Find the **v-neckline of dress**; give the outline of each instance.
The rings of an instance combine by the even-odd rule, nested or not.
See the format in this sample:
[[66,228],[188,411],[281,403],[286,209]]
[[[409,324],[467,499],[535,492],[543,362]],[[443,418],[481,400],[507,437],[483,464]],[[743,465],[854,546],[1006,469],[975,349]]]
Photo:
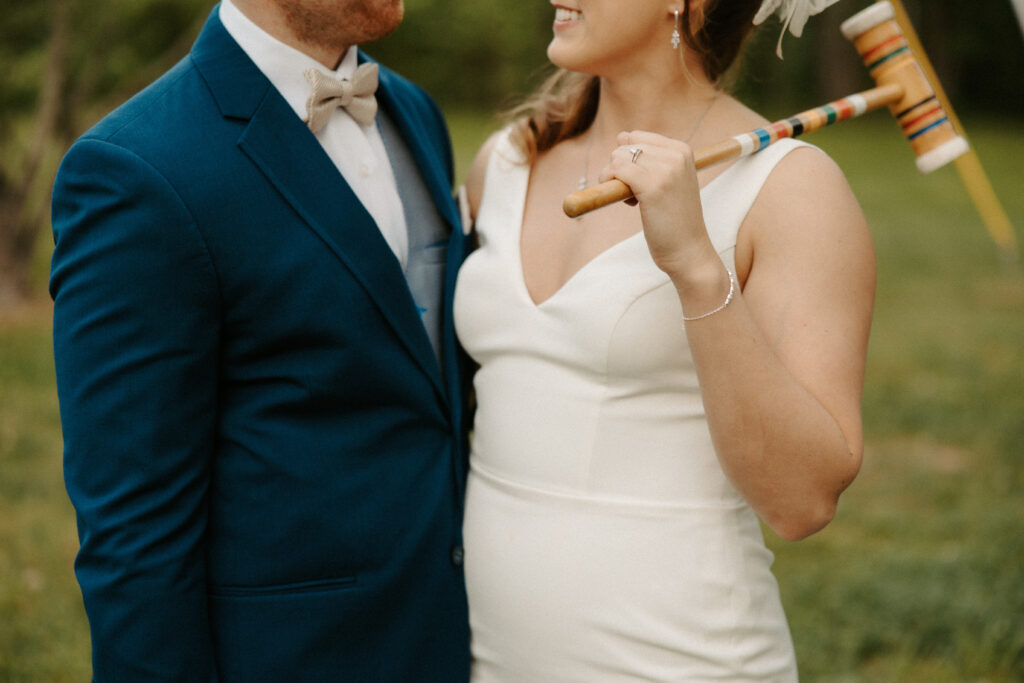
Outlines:
[[[522,189],[522,196],[518,204],[518,212],[515,223],[518,227],[515,243],[514,260],[518,276],[518,282],[522,294],[534,310],[541,310],[550,302],[555,299],[596,262],[601,260],[607,255],[616,251],[621,247],[636,240],[644,234],[642,229],[622,239],[615,242],[599,252],[580,266],[548,296],[540,302],[536,301],[529,291],[522,255],[522,241],[525,213],[525,205],[528,193],[532,172],[532,165],[525,164],[521,167],[526,179]],[[731,171],[738,164],[734,162],[704,185],[700,190],[701,195]]]

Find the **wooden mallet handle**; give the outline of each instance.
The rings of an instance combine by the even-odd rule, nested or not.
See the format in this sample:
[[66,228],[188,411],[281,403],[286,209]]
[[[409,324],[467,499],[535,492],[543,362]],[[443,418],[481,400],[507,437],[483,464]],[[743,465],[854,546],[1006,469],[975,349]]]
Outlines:
[[[694,163],[698,170],[728,160],[753,154],[782,138],[795,137],[817,130],[835,122],[858,116],[872,110],[889,105],[903,98],[903,89],[897,84],[889,84],[846,97],[771,124],[718,142],[694,151]],[[610,204],[632,198],[630,187],[621,181],[614,179],[568,195],[563,202],[563,210],[570,217],[575,217]]]

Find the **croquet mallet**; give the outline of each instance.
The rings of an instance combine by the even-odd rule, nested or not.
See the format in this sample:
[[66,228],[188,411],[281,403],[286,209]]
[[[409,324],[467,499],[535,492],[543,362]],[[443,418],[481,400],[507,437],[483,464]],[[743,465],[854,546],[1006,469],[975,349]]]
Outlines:
[[[854,43],[877,87],[855,94],[695,151],[694,159],[697,170],[732,159],[753,154],[782,138],[794,137],[817,130],[835,122],[853,118],[887,105],[897,119],[914,152],[918,169],[925,174],[946,165],[968,151],[967,142],[957,134],[922,69],[915,59],[895,17],[893,8],[888,0],[882,0],[846,20],[841,27],[842,34]],[[614,179],[566,196],[562,208],[569,217],[576,217],[592,210],[633,197],[630,188],[624,182]]]

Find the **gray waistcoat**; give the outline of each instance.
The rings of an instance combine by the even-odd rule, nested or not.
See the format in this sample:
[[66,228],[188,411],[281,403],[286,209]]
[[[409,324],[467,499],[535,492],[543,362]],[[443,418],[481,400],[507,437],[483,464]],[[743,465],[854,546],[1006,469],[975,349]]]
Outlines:
[[376,118],[393,171],[402,203],[408,231],[408,260],[405,270],[406,279],[414,300],[421,313],[421,317],[439,364],[441,360],[443,289],[449,232],[449,227],[440,214],[421,175],[413,156],[390,117],[381,110]]

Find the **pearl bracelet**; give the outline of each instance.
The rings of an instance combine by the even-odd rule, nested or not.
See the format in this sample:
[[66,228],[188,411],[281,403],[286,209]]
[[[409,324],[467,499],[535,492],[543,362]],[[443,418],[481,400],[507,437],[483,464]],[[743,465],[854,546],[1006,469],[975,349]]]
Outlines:
[[698,320],[709,317],[725,309],[731,302],[735,293],[735,277],[732,272],[727,269],[727,273],[729,277],[730,285],[730,289],[724,302],[716,308],[706,313],[696,316],[691,317],[683,316],[682,319],[687,322]]

